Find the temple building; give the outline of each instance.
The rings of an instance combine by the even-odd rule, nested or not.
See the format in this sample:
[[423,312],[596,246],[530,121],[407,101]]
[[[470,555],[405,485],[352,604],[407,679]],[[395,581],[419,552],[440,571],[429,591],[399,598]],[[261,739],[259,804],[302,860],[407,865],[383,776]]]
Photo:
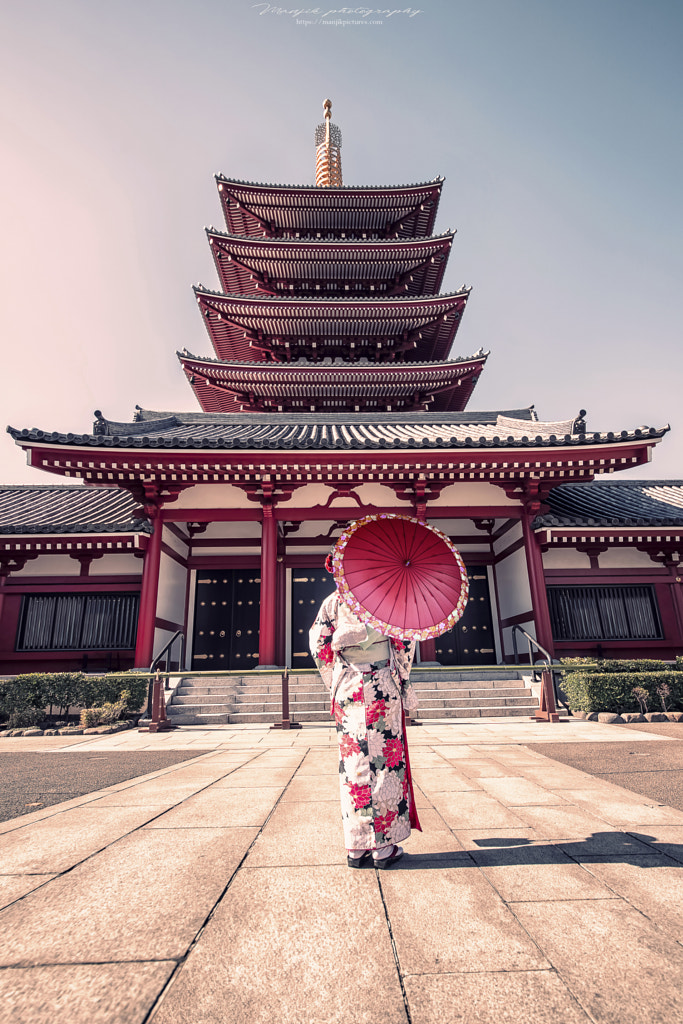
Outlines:
[[450,633],[421,645],[421,662],[472,666],[500,664],[513,660],[512,626],[521,625],[552,655],[672,658],[683,650],[683,483],[606,479],[616,472],[647,465],[668,427],[589,431],[583,413],[541,421],[533,407],[478,411],[469,409],[489,353],[460,354],[460,330],[471,289],[440,292],[455,233],[434,233],[443,179],[402,186],[349,187],[342,184],[341,137],[327,100],[315,137],[315,185],[270,185],[216,177],[225,230],[207,230],[219,287],[194,289],[213,354],[177,353],[199,411],[152,410],[138,406],[131,422],[118,422],[96,412],[92,429],[65,434],[39,429],[7,428],[32,467],[66,481],[0,489],[0,674],[52,669],[144,667],[178,629],[187,637],[185,669],[242,670],[275,666],[311,667],[306,637],[317,607],[332,586],[322,563],[347,522],[378,510],[425,518],[453,538],[467,565],[471,589],[466,614]]

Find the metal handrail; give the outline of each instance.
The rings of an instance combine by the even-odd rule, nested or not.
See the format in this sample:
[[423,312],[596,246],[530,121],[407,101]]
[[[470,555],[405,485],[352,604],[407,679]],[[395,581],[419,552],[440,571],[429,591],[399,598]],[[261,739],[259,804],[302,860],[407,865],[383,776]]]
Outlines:
[[[169,689],[170,667],[170,659],[171,649],[178,638],[181,642],[179,664],[179,668],[183,666],[185,647],[185,636],[183,630],[177,630],[153,660],[146,673],[149,677],[148,686],[147,705],[140,722],[152,721],[154,702],[154,694],[155,676],[157,681],[163,679],[162,692]],[[165,654],[165,668],[162,673],[158,667],[164,657]]]
[[168,688],[168,676],[170,669],[170,659],[171,649],[176,640],[180,639],[181,643],[180,650],[180,655],[178,665],[180,670],[184,662],[185,646],[185,633],[181,630],[177,630],[153,660],[149,670],[150,675],[154,673],[165,654],[166,656],[165,670],[166,678],[166,685]]
[[535,665],[539,663],[532,660],[532,644],[545,658],[547,669],[550,672],[556,704],[561,704],[570,715],[572,714],[566,702],[565,695],[558,687],[556,677],[556,671],[553,667],[557,660],[532,636],[518,624],[512,625],[512,635],[515,664],[520,664],[516,633],[521,633],[527,640],[529,651],[529,661],[535,681],[537,677]]

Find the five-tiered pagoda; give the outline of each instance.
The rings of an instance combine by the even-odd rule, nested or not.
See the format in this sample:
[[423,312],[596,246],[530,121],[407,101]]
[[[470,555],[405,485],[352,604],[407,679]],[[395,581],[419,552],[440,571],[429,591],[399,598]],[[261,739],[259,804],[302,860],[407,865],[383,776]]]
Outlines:
[[588,433],[583,417],[540,422],[533,408],[471,412],[467,406],[488,354],[453,354],[470,289],[440,293],[454,232],[434,233],[443,179],[403,186],[351,187],[342,184],[341,136],[325,100],[325,119],[316,132],[316,184],[299,186],[257,184],[216,177],[226,231],[207,230],[221,289],[194,289],[214,355],[178,355],[202,411],[186,413],[140,408],[132,422],[115,422],[98,413],[92,431],[84,434],[10,429],[34,467],[89,485],[84,488],[36,488],[32,504],[23,489],[0,489],[0,608],[3,670],[90,659],[144,667],[173,632],[182,629],[188,640],[187,667],[209,669],[312,664],[305,645],[310,621],[331,583],[322,568],[325,556],[346,523],[370,512],[402,512],[426,518],[454,539],[468,566],[471,598],[464,617],[448,635],[422,645],[421,659],[449,665],[501,663],[512,658],[511,627],[521,624],[551,652],[670,655],[680,649],[683,626],[679,563],[683,558],[683,512],[679,486],[593,483],[595,477],[646,463],[667,428]]

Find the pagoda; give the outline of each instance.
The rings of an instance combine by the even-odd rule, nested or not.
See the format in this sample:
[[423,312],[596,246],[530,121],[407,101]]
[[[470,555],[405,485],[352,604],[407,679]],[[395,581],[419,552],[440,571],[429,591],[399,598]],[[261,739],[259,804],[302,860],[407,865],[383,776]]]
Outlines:
[[[207,230],[220,287],[194,289],[213,355],[177,354],[201,411],[152,410],[138,406],[132,421],[120,422],[96,412],[94,426],[85,433],[8,428],[34,467],[89,486],[1,492],[0,509],[0,659],[5,671],[61,660],[66,667],[88,651],[111,651],[103,608],[138,625],[118,635],[119,664],[145,667],[176,630],[187,636],[187,669],[232,669],[311,664],[305,639],[316,608],[331,587],[323,559],[347,522],[369,513],[398,512],[426,519],[447,533],[462,552],[470,578],[470,601],[461,621],[448,635],[421,645],[420,660],[448,665],[501,663],[513,659],[512,627],[522,626],[553,654],[594,652],[603,639],[610,656],[673,655],[683,638],[683,520],[678,489],[616,488],[592,481],[598,476],[646,464],[668,427],[589,432],[583,415],[540,421],[534,406],[471,412],[468,404],[489,354],[458,355],[454,350],[470,289],[441,293],[454,232],[434,233],[443,178],[411,185],[350,187],[342,181],[341,136],[326,99],[323,121],[315,131],[315,185],[271,185],[216,176],[225,230]],[[58,623],[81,608],[83,623],[67,636]]]
[[466,287],[453,294],[439,294],[453,239],[453,232],[434,237],[432,233],[443,180],[399,188],[344,188],[341,169],[341,131],[331,121],[331,101],[324,101],[325,120],[316,130],[316,185],[310,188],[255,185],[218,176],[218,189],[228,233],[209,228],[207,235],[222,288],[219,293],[198,286],[194,292],[216,356],[215,360],[179,352],[180,363],[204,412],[268,411],[273,412],[463,411],[487,359],[483,351],[466,358],[449,358],[470,292]]

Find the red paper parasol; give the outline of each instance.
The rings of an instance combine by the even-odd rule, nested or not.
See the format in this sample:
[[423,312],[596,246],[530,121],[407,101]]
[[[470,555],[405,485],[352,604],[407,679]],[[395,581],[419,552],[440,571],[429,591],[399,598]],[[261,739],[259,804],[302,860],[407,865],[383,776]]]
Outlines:
[[414,518],[390,514],[370,515],[355,522],[342,534],[333,551],[332,568],[340,597],[359,619],[385,635],[402,639],[423,640],[441,635],[453,626],[462,615],[468,599],[468,576],[461,557],[449,538],[430,525]]

